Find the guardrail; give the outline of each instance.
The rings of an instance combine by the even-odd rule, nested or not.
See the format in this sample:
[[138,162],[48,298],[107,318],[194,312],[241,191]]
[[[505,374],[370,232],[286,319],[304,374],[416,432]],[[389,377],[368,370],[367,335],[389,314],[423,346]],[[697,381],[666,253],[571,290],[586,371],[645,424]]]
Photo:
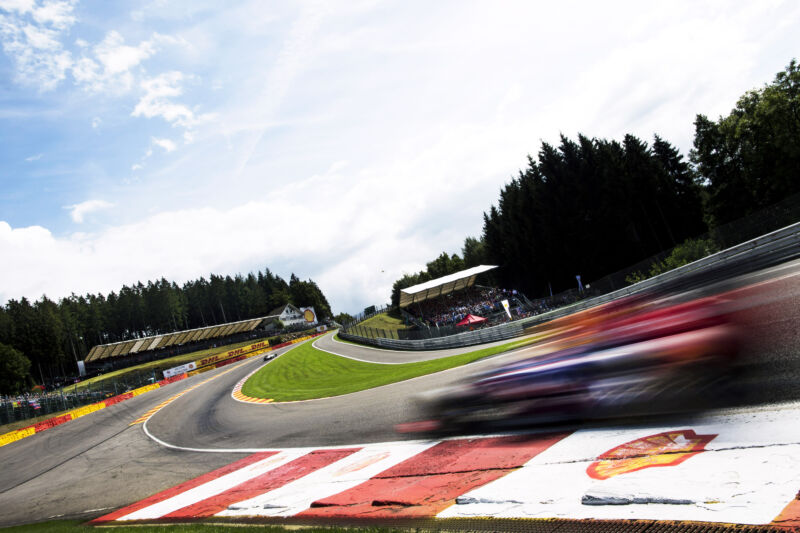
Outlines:
[[526,328],[643,291],[651,290],[676,281],[693,274],[714,268],[724,268],[735,263],[739,267],[745,260],[750,271],[765,267],[772,263],[790,259],[800,256],[800,222],[799,222],[713,254],[696,261],[623,288],[531,317],[496,326],[445,337],[421,340],[406,340],[363,337],[340,331],[338,335],[344,339],[389,349],[416,351],[463,347],[513,338],[522,335]]

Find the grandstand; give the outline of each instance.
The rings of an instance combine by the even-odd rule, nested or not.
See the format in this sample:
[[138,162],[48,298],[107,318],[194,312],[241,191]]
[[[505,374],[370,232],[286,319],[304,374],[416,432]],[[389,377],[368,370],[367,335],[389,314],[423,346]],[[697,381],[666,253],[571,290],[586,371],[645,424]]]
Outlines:
[[95,363],[128,356],[141,354],[152,351],[186,344],[225,338],[230,336],[253,332],[258,328],[266,328],[278,317],[272,314],[268,316],[194,329],[112,343],[97,345],[91,349],[84,360],[87,363]]
[[474,267],[410,287],[401,290],[399,305],[401,309],[406,308],[412,304],[421,302],[468,288],[473,286],[478,275],[496,268],[498,266],[486,265],[481,265]]
[[[468,315],[472,315],[492,319],[482,324],[490,325],[500,321],[507,320],[509,315],[526,316],[529,311],[525,298],[519,292],[474,285],[478,275],[498,267],[490,265],[480,265],[475,267],[442,277],[404,289],[400,291],[400,309],[407,320],[421,326],[433,326],[437,327],[453,325]],[[502,303],[505,299],[509,305],[508,315]]]

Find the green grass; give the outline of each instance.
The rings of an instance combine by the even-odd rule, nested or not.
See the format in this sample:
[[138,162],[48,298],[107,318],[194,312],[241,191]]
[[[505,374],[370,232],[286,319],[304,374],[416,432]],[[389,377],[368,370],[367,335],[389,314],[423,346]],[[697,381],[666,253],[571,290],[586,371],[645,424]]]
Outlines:
[[[285,533],[291,530],[275,526],[238,524],[234,525],[198,523],[185,525],[148,525],[114,526],[109,530],[115,533],[228,533],[232,531],[239,533]],[[78,521],[52,521],[35,524],[5,528],[0,528],[3,533],[96,533],[103,530],[92,526],[88,526]],[[388,533],[398,531],[385,528],[369,528],[359,529],[328,527],[312,527],[303,529],[303,533]]]
[[456,367],[493,355],[535,342],[535,339],[523,339],[497,346],[434,360],[393,365],[362,362],[334,355],[314,348],[310,342],[297,346],[261,369],[248,379],[241,391],[246,395],[258,398],[268,398],[277,401],[296,401],[336,396],[373,388]]
[[358,325],[377,329],[390,330],[403,330],[408,329],[402,318],[390,316],[388,313],[381,313],[359,323]]

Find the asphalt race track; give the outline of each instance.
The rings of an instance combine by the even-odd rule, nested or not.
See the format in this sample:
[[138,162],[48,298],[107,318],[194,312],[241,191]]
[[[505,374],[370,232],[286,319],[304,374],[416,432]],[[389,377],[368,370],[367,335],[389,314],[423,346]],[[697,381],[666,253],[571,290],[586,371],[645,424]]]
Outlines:
[[[146,435],[141,424],[130,426],[138,417],[167,399],[211,377],[216,378],[186,394],[157,413],[147,423],[147,430],[154,436],[174,446],[219,450],[331,445],[386,441],[405,438],[394,431],[393,425],[409,420],[414,414],[412,396],[419,390],[443,386],[490,362],[492,358],[437,374],[336,398],[284,404],[248,405],[231,399],[231,390],[238,381],[263,364],[262,358],[256,358],[189,378],[0,448],[0,463],[3,467],[0,485],[0,526],[4,526],[60,518],[91,518],[241,458],[248,452],[221,452],[215,453],[174,450],[158,444]],[[458,351],[428,352],[389,352],[329,341],[320,343],[321,348],[350,353],[356,359],[397,363],[403,354],[411,361],[448,356]]]
[[[336,446],[416,439],[417,435],[396,433],[394,425],[413,420],[418,416],[413,398],[416,394],[451,384],[476,370],[532,349],[526,348],[510,354],[499,355],[458,368],[404,382],[334,398],[281,404],[245,404],[231,398],[231,391],[238,381],[265,363],[258,357],[186,379],[0,448],[0,526],[63,518],[89,519],[119,508],[244,457],[253,450],[311,446]],[[800,398],[800,294],[800,283],[793,283],[782,308],[749,340],[757,354],[752,371],[745,373],[749,394],[740,404],[769,406]],[[428,352],[393,352],[334,342],[329,334],[316,341],[319,348],[360,360],[388,363],[423,360],[475,349]],[[187,393],[157,412],[144,424],[129,425],[141,415],[171,397],[212,377],[210,381]]]

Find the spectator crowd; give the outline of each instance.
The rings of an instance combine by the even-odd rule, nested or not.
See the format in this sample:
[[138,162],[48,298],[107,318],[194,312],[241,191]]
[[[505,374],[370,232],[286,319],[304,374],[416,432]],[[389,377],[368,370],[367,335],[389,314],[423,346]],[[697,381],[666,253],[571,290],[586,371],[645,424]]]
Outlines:
[[454,325],[470,314],[485,318],[489,318],[500,313],[506,317],[501,301],[508,300],[512,314],[518,317],[528,316],[528,311],[519,301],[517,291],[504,289],[477,287],[472,287],[465,290],[440,296],[440,297],[415,304],[405,309],[417,317],[420,322],[431,327],[440,327]]

